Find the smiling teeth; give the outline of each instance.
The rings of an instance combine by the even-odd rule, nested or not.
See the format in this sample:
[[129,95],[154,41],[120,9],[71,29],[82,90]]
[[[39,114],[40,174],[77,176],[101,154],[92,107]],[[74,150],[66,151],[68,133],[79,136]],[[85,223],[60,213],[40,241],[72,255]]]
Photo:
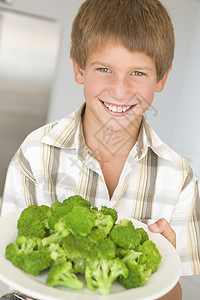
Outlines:
[[104,104],[109,110],[113,112],[117,112],[122,113],[120,112],[125,112],[132,106],[120,106],[110,105],[104,102],[103,102]]

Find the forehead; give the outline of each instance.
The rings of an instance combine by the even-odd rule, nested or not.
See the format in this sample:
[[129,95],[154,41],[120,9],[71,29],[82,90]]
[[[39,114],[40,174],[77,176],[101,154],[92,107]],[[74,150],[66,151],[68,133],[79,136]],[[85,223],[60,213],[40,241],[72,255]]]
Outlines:
[[89,63],[90,64],[101,63],[123,65],[143,65],[148,66],[151,68],[155,68],[155,64],[152,58],[143,52],[133,51],[128,50],[128,49],[121,44],[117,44],[109,43],[95,49],[89,53],[86,65]]

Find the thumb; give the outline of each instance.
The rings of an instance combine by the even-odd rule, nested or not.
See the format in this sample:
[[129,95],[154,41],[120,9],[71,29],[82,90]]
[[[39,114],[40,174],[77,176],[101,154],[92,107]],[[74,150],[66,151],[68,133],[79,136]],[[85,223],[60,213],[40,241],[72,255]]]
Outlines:
[[175,248],[176,246],[176,235],[174,231],[166,220],[167,219],[161,218],[154,223],[148,226],[149,230],[153,232],[162,234]]

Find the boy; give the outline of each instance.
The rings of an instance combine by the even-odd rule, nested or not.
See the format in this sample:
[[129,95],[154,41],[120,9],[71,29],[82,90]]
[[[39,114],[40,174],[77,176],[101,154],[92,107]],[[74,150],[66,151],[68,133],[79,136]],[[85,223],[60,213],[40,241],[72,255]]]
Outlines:
[[[114,208],[122,214],[129,216],[150,224],[150,230],[163,234],[176,247],[182,261],[182,275],[199,274],[199,204],[197,180],[190,167],[183,158],[164,144],[146,122],[143,115],[153,102],[154,92],[161,92],[164,87],[171,67],[174,54],[174,36],[173,27],[168,14],[162,4],[156,0],[86,0],[82,5],[73,23],[71,55],[76,83],[83,84],[86,103],[73,113],[59,121],[45,126],[35,131],[27,137],[10,164],[7,177],[2,208],[2,214],[24,207],[30,204],[48,205],[57,200],[61,201],[72,195],[79,194],[96,206],[106,205]],[[181,299],[181,289],[178,285],[162,299]]]

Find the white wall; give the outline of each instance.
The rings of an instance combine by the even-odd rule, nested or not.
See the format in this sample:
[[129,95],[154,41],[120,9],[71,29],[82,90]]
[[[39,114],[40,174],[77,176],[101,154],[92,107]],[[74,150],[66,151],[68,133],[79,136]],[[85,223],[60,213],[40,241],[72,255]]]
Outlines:
[[171,73],[168,82],[164,91],[161,95],[156,95],[153,106],[157,109],[158,113],[155,118],[149,113],[149,122],[156,130],[161,137],[172,147],[188,159],[200,179],[200,138],[199,140],[200,120],[199,116],[200,106],[200,77],[199,73],[200,67],[200,0],[163,0],[163,2],[169,10],[174,24],[176,41],[175,57]]

